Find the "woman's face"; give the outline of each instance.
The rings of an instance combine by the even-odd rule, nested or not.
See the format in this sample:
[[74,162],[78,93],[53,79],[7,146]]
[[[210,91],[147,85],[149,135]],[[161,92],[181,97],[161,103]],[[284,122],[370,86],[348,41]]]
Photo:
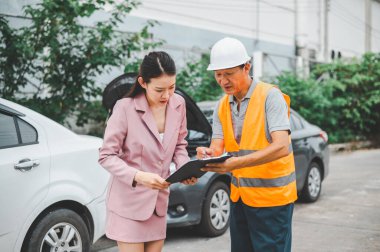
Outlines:
[[149,83],[144,82],[141,76],[140,78],[139,76],[138,80],[140,84],[146,91],[146,97],[150,106],[166,106],[170,97],[174,94],[176,78],[176,75],[170,76],[169,76],[165,74],[159,77],[155,78],[152,78]]

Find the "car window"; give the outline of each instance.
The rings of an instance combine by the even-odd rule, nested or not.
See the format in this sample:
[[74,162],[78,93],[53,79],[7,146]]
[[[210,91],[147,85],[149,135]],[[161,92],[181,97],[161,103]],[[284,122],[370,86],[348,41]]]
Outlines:
[[[0,113],[0,148],[5,148],[14,147],[20,145],[31,144],[38,143],[38,135],[36,129],[32,126],[23,120],[14,116],[6,114]],[[17,121],[15,124],[15,117]]]
[[292,131],[299,130],[303,129],[303,125],[301,119],[296,116],[297,115],[291,114],[290,118],[291,128]]
[[5,148],[5,147],[17,145],[19,143],[18,139],[16,126],[14,121],[13,116],[8,115],[0,113],[0,148]]
[[37,132],[31,125],[24,121],[18,118],[18,126],[19,126],[22,143],[25,144],[37,143]]
[[186,138],[187,141],[198,141],[202,140],[204,141],[208,139],[207,133],[206,135],[205,133],[198,131],[189,129],[188,132],[188,134]]

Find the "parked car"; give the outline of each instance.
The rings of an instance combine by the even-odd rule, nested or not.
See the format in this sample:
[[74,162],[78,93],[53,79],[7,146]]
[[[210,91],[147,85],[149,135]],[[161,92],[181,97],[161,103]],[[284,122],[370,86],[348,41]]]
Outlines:
[[17,104],[0,98],[0,200],[1,204],[0,213],[0,251],[25,251],[30,252],[41,251],[88,251],[91,244],[104,234],[105,214],[105,193],[109,175],[97,162],[98,158],[98,149],[102,143],[102,139],[94,137],[77,135],[64,127],[40,114]]
[[299,193],[300,200],[307,202],[314,202],[319,198],[322,187],[322,181],[327,177],[329,170],[329,159],[328,136],[326,132],[322,130],[317,126],[312,124],[307,121],[295,111],[291,110],[290,120],[291,128],[291,135],[293,151],[295,162],[296,174],[297,190]]
[[[168,227],[196,226],[199,232],[206,236],[217,236],[223,234],[229,226],[229,216],[230,210],[229,193],[230,175],[208,172],[198,180],[197,184],[190,186],[177,183],[170,186],[169,206],[167,215]],[[297,189],[301,199],[307,202],[313,202],[317,200],[320,194],[323,179],[327,176],[328,172],[329,155],[327,134],[318,127],[309,123],[296,112],[291,109],[291,132],[293,149],[295,160],[297,184]],[[215,106],[215,102],[208,102],[197,105],[185,92],[178,88],[174,91],[186,100],[188,134],[187,138],[188,144],[187,149],[190,157],[195,158],[197,146],[209,146],[212,134],[212,111]],[[103,94],[103,105],[110,111],[117,100],[123,96],[129,91],[135,80],[136,74],[130,73],[120,76],[112,81],[106,88]]]

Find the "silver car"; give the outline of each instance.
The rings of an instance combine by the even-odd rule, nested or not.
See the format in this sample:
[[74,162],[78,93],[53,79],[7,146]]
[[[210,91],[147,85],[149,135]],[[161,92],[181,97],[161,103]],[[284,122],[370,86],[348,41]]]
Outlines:
[[104,234],[105,218],[105,193],[109,174],[97,164],[98,150],[102,143],[100,138],[78,135],[55,122],[36,112],[14,103],[0,98],[0,200],[1,204],[0,213],[0,251],[34,251],[89,251],[90,245]]

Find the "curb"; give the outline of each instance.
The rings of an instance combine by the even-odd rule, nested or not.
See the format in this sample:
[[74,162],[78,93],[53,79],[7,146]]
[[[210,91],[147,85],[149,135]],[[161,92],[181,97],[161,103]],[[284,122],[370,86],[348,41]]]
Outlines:
[[331,152],[336,153],[347,151],[351,151],[366,148],[368,148],[374,145],[372,143],[371,141],[359,141],[357,142],[342,143],[336,144],[329,144],[329,148]]

